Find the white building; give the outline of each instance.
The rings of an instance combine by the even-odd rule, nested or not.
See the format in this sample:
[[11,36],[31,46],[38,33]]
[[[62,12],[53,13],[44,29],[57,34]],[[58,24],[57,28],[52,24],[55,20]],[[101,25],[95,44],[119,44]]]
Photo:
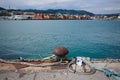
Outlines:
[[33,15],[13,15],[8,18],[11,20],[24,20],[29,19],[33,19]]
[[120,19],[120,15],[119,14],[118,19]]

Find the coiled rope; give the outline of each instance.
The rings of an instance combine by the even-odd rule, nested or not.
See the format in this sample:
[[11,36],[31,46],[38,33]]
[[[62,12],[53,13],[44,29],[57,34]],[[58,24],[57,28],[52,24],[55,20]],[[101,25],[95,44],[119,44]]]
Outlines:
[[115,79],[116,80],[120,80],[120,73],[118,73],[108,68],[104,67],[99,67],[95,65],[88,60],[84,57],[80,57],[84,63],[90,67],[90,72],[85,73],[87,72],[82,73],[84,72],[76,72],[76,66],[75,69],[71,68],[72,64],[76,64],[76,58],[73,58],[68,65],[67,68],[69,71],[74,73],[87,75],[95,73],[96,71],[97,70],[105,73],[105,74],[109,79],[111,77]]
[[[90,67],[90,71],[88,72],[77,72],[76,69],[77,64],[76,63],[76,58],[74,58],[68,63],[67,67],[68,71],[69,71],[73,73],[81,74],[86,75],[88,75],[93,74],[97,71],[89,65],[90,64],[84,63]],[[75,69],[74,69],[71,67],[74,63],[75,65]]]
[[[77,73],[80,74],[91,74],[91,72],[93,72],[97,70],[105,73],[105,74],[109,79],[111,77],[115,79],[116,80],[120,80],[120,73],[118,73],[108,68],[104,67],[99,67],[95,65],[89,61],[84,57],[81,57],[82,61],[86,63],[84,64],[87,64],[91,69],[92,70],[88,73]],[[75,70],[73,70],[70,68],[71,64],[76,62],[75,58],[73,59],[72,60],[68,65],[68,70],[72,72],[75,72]]]

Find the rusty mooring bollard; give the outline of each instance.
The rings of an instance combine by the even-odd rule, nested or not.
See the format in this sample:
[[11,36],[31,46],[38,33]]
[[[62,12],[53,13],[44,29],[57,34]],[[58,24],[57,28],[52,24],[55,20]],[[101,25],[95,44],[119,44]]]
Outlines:
[[63,46],[59,46],[57,47],[53,50],[53,54],[59,57],[64,57],[69,53],[68,49]]

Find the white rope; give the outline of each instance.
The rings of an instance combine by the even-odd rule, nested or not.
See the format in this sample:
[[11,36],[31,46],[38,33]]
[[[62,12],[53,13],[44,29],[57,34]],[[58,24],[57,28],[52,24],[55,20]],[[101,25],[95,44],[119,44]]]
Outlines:
[[40,67],[51,66],[58,65],[62,63],[62,59],[61,58],[59,62],[58,62],[46,64],[34,64],[25,62],[21,62],[9,61],[1,59],[0,58],[0,62],[2,62],[12,64],[18,64],[31,66],[35,66],[38,67],[36,66]]

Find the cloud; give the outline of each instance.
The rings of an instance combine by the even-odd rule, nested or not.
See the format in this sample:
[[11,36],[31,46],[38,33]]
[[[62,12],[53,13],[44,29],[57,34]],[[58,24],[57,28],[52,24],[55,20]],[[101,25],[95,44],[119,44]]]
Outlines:
[[120,10],[120,7],[116,8],[117,7],[108,7],[103,10],[109,10],[107,11],[114,10]]
[[9,8],[7,7],[11,6],[11,8],[24,9],[72,9],[81,10],[85,10],[95,13],[107,13],[107,11],[109,11],[113,13],[115,13],[114,11],[120,12],[120,0],[26,0],[28,1],[24,0],[0,0],[0,3],[1,7]]
[[26,3],[26,1],[24,0],[19,1],[23,3],[24,3],[29,6],[36,6],[41,5],[45,5],[53,3],[60,3],[65,2],[69,2],[71,0],[28,0],[30,1]]
[[58,3],[72,1],[70,0],[27,0],[29,1],[23,0],[0,0],[1,3],[4,4],[16,4],[16,6],[19,5],[23,6],[22,5],[35,6],[40,5],[44,5],[52,3],[56,3],[54,2]]

